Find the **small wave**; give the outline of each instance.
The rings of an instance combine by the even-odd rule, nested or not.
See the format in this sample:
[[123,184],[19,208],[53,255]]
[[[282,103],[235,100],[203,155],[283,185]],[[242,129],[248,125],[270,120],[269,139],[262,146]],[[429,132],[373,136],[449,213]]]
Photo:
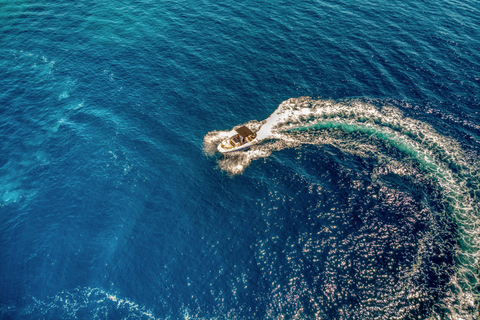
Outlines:
[[52,297],[41,299],[34,297],[27,298],[31,301],[22,309],[18,310],[12,307],[5,311],[5,314],[16,314],[22,318],[53,319],[53,318],[72,319],[82,318],[95,319],[99,318],[104,319],[112,318],[119,319],[156,319],[152,311],[125,297],[120,297],[116,294],[105,291],[99,288],[84,287],[75,289],[70,291],[63,291]]

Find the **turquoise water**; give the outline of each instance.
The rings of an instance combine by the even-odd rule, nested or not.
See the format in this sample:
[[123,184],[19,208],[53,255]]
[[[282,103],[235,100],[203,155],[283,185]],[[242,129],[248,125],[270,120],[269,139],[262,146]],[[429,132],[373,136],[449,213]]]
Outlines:
[[[320,1],[81,1],[0,1],[0,319],[478,319],[480,298],[479,185],[480,119],[480,8],[478,2]],[[262,142],[243,153],[226,156],[216,153],[216,146],[236,126],[244,124],[257,132]]]

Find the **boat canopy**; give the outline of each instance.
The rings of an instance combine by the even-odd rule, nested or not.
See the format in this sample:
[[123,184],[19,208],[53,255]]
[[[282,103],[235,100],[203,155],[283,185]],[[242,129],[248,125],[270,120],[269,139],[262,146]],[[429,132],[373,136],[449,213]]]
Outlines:
[[248,136],[253,134],[253,133],[250,129],[245,126],[243,126],[234,130],[239,133],[242,137],[248,137]]

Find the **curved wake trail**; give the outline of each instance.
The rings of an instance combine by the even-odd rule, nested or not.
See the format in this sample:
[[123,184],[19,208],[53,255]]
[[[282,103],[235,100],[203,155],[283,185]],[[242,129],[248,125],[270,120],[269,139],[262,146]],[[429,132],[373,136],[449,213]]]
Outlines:
[[[417,164],[423,176],[439,187],[445,210],[456,224],[457,240],[455,273],[450,279],[446,296],[442,301],[437,303],[437,309],[453,318],[474,319],[479,317],[480,285],[480,216],[477,196],[480,189],[479,165],[476,159],[469,156],[464,152],[457,141],[437,133],[431,125],[405,116],[399,109],[392,106],[385,106],[378,107],[369,102],[355,99],[338,101],[330,100],[313,100],[306,97],[290,99],[281,103],[270,117],[261,122],[254,120],[244,124],[251,128],[263,142],[249,149],[248,151],[222,157],[218,161],[220,168],[233,175],[243,172],[253,160],[268,157],[272,152],[301,145],[332,146],[343,152],[367,158],[375,158],[384,163],[396,163],[387,170],[377,170],[371,176],[383,176],[393,173],[409,175],[408,164],[403,164],[406,160],[397,161],[395,156],[378,147],[378,141],[400,152],[409,161]],[[230,135],[231,131],[212,131],[204,137],[204,149],[207,154],[215,153],[217,144]]]

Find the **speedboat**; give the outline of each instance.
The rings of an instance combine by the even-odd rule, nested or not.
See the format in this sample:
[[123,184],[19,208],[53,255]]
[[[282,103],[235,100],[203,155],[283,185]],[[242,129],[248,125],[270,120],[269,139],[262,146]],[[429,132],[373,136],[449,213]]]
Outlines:
[[250,129],[243,125],[242,127],[235,129],[236,134],[224,140],[219,144],[217,148],[219,152],[224,153],[229,153],[243,150],[247,149],[253,145],[257,144],[260,141],[258,141],[256,133],[253,133]]

